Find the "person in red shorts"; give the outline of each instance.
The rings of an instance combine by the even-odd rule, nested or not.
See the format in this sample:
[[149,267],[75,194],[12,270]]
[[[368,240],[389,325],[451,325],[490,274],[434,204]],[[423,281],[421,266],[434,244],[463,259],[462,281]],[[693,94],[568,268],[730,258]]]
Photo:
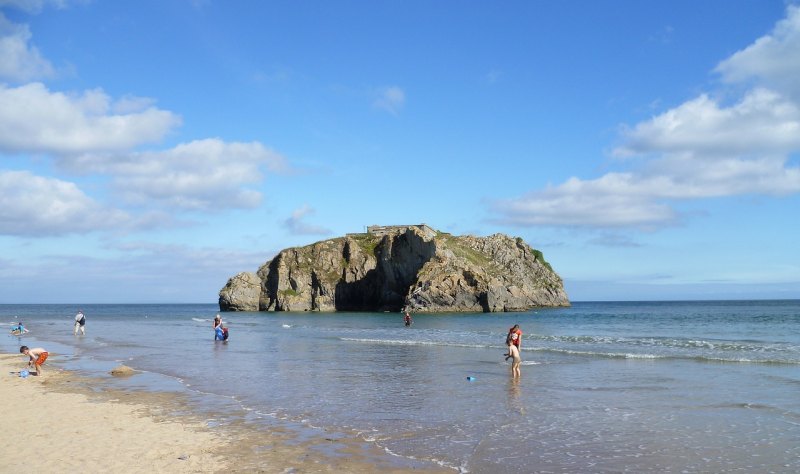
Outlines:
[[33,365],[36,369],[36,375],[41,377],[42,373],[42,365],[47,359],[49,354],[46,350],[42,348],[38,348],[30,349],[26,346],[20,346],[20,353],[27,355],[30,359],[28,363],[29,366]]

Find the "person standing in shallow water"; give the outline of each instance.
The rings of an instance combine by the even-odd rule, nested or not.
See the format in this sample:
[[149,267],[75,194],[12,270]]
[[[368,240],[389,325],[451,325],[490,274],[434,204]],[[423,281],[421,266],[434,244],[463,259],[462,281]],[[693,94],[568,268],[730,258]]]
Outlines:
[[80,308],[75,316],[74,335],[77,335],[80,331],[81,335],[85,335],[85,326],[86,320],[85,316]]
[[519,377],[521,374],[520,368],[521,364],[521,360],[520,349],[522,336],[522,332],[518,324],[516,324],[511,328],[509,330],[506,342],[508,346],[508,352],[505,359],[512,358],[511,373],[513,377]]
[[514,345],[519,352],[521,343],[522,336],[522,332],[518,324],[515,324],[509,331],[507,335],[506,342],[507,346],[509,346],[509,351],[505,355],[507,360],[512,357],[510,346]]

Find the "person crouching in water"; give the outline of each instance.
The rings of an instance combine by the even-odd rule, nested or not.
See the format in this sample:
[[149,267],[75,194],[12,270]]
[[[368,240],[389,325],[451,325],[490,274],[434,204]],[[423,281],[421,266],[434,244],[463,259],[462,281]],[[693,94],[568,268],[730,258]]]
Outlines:
[[218,313],[215,317],[213,325],[215,333],[215,340],[222,340],[224,341],[228,339],[228,328],[222,326],[221,316]]
[[21,335],[29,332],[24,326],[22,322],[23,321],[19,321],[16,326],[13,326],[11,330],[11,334],[14,335]]
[[43,348],[38,348],[30,349],[26,346],[20,346],[20,353],[27,355],[29,358],[28,366],[30,367],[32,364],[36,369],[36,375],[41,377],[42,373],[42,366],[48,357],[49,353]]

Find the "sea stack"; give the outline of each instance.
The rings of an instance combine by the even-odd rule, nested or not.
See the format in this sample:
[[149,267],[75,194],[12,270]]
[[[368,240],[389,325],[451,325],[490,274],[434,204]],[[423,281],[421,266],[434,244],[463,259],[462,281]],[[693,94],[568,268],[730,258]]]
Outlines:
[[256,273],[244,272],[230,278],[219,294],[220,311],[378,311],[443,312],[486,312],[523,311],[536,307],[570,306],[560,277],[544,259],[542,253],[518,238],[497,234],[485,237],[457,236],[437,231],[423,224],[402,226],[370,226],[365,233],[351,234],[301,247],[285,249],[263,265]]

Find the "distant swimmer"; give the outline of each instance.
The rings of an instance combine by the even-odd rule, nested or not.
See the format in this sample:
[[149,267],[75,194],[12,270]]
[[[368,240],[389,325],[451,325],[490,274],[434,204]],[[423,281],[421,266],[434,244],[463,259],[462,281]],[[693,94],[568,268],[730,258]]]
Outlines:
[[83,335],[85,335],[85,328],[86,318],[81,309],[79,309],[75,317],[74,334],[75,336],[79,332]]
[[413,322],[413,321],[409,312],[405,312],[404,321],[405,326],[411,326]]

